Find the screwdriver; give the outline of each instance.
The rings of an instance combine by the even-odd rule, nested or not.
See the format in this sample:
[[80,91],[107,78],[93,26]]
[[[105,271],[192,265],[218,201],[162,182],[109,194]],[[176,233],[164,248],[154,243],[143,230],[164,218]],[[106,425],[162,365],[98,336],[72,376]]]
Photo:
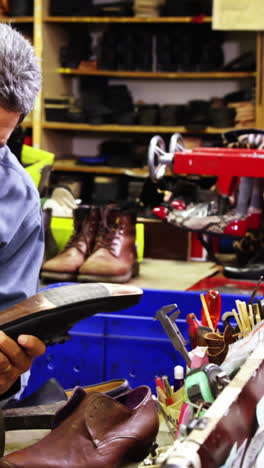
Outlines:
[[194,349],[197,345],[197,341],[198,337],[197,332],[198,334],[198,329],[201,325],[201,323],[197,318],[194,313],[189,313],[186,318],[186,320],[188,324],[188,333],[192,349]]
[[[214,331],[217,327],[218,323],[220,319],[221,311],[221,297],[220,293],[216,290],[210,290],[205,294],[205,299],[214,329]],[[203,307],[202,309],[202,325],[206,326],[210,326],[209,325],[207,321],[205,313]]]

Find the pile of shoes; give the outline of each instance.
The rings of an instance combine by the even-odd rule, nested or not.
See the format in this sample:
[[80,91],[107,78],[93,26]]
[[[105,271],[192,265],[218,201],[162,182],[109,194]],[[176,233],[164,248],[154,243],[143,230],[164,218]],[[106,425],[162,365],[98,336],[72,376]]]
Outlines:
[[45,262],[42,267],[41,276],[43,280],[77,281],[79,282],[100,281],[116,283],[125,283],[138,274],[137,252],[135,243],[136,237],[136,211],[134,207],[126,206],[122,207],[116,204],[108,204],[100,207],[96,206],[81,205],[74,210],[74,231],[69,241],[62,252]]
[[[179,181],[171,191],[165,191],[163,203],[159,206],[153,207],[152,213],[156,216],[184,230],[200,232],[210,232],[211,227],[215,231],[221,229],[219,222],[210,222],[220,214],[224,215],[230,206],[223,198],[216,193],[213,185],[211,189],[201,189],[195,181]],[[204,224],[207,219],[208,226]]]
[[[45,98],[45,113],[47,121],[77,122],[98,125],[115,123],[119,125],[141,125],[150,126],[154,125],[171,126],[184,126],[191,131],[204,130],[207,126],[219,128],[243,127],[248,123],[253,123],[254,115],[254,109],[253,98],[247,97],[253,93],[251,89],[245,90],[245,92],[231,93],[222,97],[213,97],[209,100],[197,99],[190,100],[186,104],[174,102],[158,104],[154,103],[147,103],[143,101],[134,102],[133,95],[126,84],[110,84],[105,78],[83,77],[80,80],[80,96],[78,100],[71,96]],[[137,53],[128,54],[121,51],[117,58],[118,47],[110,47],[112,52],[107,53],[108,66],[113,69],[118,68],[120,63],[123,69],[130,69],[133,61],[133,67],[137,68],[136,62],[140,62],[139,69],[151,69],[151,39],[147,40]],[[162,54],[162,61],[166,60],[166,53]],[[241,100],[243,95],[246,100]],[[145,52],[149,49],[149,53]]]
[[218,31],[212,31],[209,26],[205,24],[201,25],[193,24],[175,26],[166,24],[166,26],[160,25],[159,30],[156,35],[157,71],[189,72],[208,71],[215,71],[221,69],[224,63],[223,38],[222,34]]
[[[98,42],[97,63],[98,68],[103,70],[140,71],[153,71],[153,43],[154,33],[152,27],[147,25],[143,27],[139,24],[136,28],[132,25],[128,29],[127,25],[120,25],[113,27],[109,26],[102,35]],[[138,48],[138,44],[142,45]]]
[[[152,209],[153,214],[181,229],[202,233],[218,235],[227,235],[235,237],[243,237],[248,230],[257,230],[261,227],[262,214],[263,179],[259,178],[241,177],[238,188],[231,197],[227,197],[217,196],[215,191],[214,197],[202,202],[198,200],[187,203],[183,200],[173,195],[161,205]],[[251,148],[263,148],[264,142],[264,138],[263,131],[253,130],[247,129],[245,133],[241,130],[227,132],[222,136],[225,143],[232,147]],[[213,192],[207,194],[212,196]]]
[[86,0],[85,2],[82,0],[51,0],[50,5],[49,12],[51,16],[133,16],[133,0]]
[[45,117],[47,121],[64,122],[85,122],[86,119],[86,115],[73,96],[65,96],[63,97],[48,97],[44,99],[45,105]]
[[98,149],[98,153],[99,157],[104,158],[104,165],[114,167],[144,167],[147,162],[147,142],[143,139],[135,138],[127,139],[110,139],[104,140],[99,144]]
[[93,43],[92,36],[89,30],[86,25],[82,24],[69,24],[67,29],[68,33],[68,44],[65,44],[60,50],[60,63],[62,67],[78,68],[82,60],[83,61],[88,61],[92,58],[93,52]]
[[[231,206],[225,198],[220,197],[212,201],[201,203],[191,203],[187,205],[180,200],[175,199],[158,207],[152,209],[153,214],[163,219],[179,228],[195,232],[219,235],[224,235],[236,237],[240,237],[244,236],[248,229],[258,229],[261,220],[262,212],[256,209],[250,205],[252,198],[249,193],[249,204],[246,200],[246,210],[244,214],[238,213],[235,206]],[[243,193],[242,189],[239,193]]]
[[126,85],[109,85],[104,80],[82,79],[81,84],[81,98],[83,111],[86,117],[86,122],[96,125],[106,123],[114,123],[128,125],[134,124],[135,116],[133,100],[130,91]]
[[[213,71],[220,70],[224,64],[223,34],[218,31],[212,31],[207,24],[198,24],[179,25],[175,26],[170,24],[160,25],[158,31],[154,30],[152,24],[143,26],[139,25],[130,25],[129,29],[123,25],[108,27],[99,39],[97,56],[96,60],[98,68],[104,70],[150,71],[177,72]],[[140,49],[138,46],[139,42],[141,45]]]

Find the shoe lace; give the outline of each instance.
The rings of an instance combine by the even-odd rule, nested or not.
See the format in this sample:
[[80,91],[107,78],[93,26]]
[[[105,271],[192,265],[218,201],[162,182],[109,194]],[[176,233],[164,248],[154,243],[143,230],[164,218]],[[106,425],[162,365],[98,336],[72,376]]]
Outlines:
[[117,240],[116,237],[117,229],[117,221],[115,216],[110,217],[110,224],[109,221],[109,211],[102,208],[100,208],[101,214],[101,222],[99,226],[96,243],[94,251],[100,248],[104,248],[110,251],[113,251],[113,247]]

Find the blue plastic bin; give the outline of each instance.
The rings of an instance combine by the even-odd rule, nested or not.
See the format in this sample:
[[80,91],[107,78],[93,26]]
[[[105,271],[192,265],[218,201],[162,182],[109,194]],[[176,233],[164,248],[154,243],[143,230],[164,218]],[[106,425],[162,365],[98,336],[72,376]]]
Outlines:
[[[32,392],[52,377],[56,378],[66,389],[79,385],[83,386],[117,378],[127,378],[133,387],[143,384],[149,385],[154,389],[154,376],[167,374],[172,381],[173,375],[173,369],[176,364],[185,365],[182,357],[174,348],[159,322],[154,320],[155,313],[161,306],[176,303],[181,311],[177,323],[184,337],[188,342],[188,328],[185,318],[187,314],[193,312],[200,318],[201,306],[199,292],[187,291],[170,291],[145,289],[141,302],[137,305],[128,309],[111,314],[101,313],[80,322],[73,327],[70,333],[72,339],[60,344],[48,347],[45,355],[36,359],[33,365],[30,380],[25,395]],[[246,301],[248,296],[222,294],[222,312],[235,308],[235,299]]]

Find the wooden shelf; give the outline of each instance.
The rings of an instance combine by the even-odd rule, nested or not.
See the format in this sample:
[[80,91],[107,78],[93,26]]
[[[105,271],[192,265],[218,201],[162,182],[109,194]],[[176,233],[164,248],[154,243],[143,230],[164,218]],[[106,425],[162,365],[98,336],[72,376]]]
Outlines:
[[211,17],[163,17],[100,17],[87,17],[83,16],[79,17],[72,17],[46,16],[44,18],[44,22],[52,23],[195,23],[199,22],[203,23],[209,23],[212,21]]
[[33,23],[33,17],[11,17],[4,16],[0,17],[0,23]]
[[140,177],[145,178],[149,176],[148,168],[126,168],[103,166],[88,165],[82,164],[78,164],[77,159],[59,159],[54,162],[53,167],[53,171],[78,172],[115,175],[125,175],[133,177]]
[[82,67],[77,69],[71,68],[63,68],[61,67],[57,69],[57,73],[62,74],[76,75],[99,76],[105,76],[121,78],[136,78],[143,79],[141,78],[160,79],[185,79],[231,79],[240,79],[253,77],[257,76],[255,72],[218,72],[220,71],[212,72],[158,72],[136,71],[122,71],[100,70],[92,70],[88,68]]
[[32,128],[32,122],[29,122],[25,121],[27,122],[22,122],[21,126],[24,128]]
[[127,126],[129,125],[106,124],[102,125],[78,124],[63,122],[44,122],[41,126],[45,129],[57,130],[80,131],[97,132],[101,132],[134,133],[176,133],[174,132],[185,133],[218,134],[235,129],[231,127],[225,128],[220,128],[208,127],[204,130],[190,130],[185,127],[181,126],[143,126],[135,125]]

